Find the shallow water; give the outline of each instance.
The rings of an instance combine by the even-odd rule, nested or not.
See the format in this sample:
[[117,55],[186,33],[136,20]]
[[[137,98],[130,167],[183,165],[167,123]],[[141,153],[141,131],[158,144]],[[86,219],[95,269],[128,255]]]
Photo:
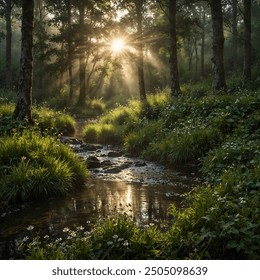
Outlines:
[[119,152],[115,148],[108,146],[99,147],[93,151],[85,151],[74,145],[74,148],[79,149],[78,153],[82,158],[86,159],[90,156],[94,156],[101,162],[109,162],[109,165],[100,166],[96,168],[91,168],[91,177],[80,190],[62,198],[45,200],[26,205],[22,205],[8,212],[0,213],[0,257],[5,259],[10,257],[21,239],[29,233],[26,229],[29,225],[33,225],[38,233],[42,235],[47,234],[53,237],[60,236],[64,227],[71,227],[82,225],[88,229],[98,220],[102,219],[114,213],[125,213],[135,218],[138,224],[143,225],[169,219],[167,211],[169,207],[173,202],[178,208],[185,195],[197,181],[197,177],[192,166],[186,167],[181,170],[174,170],[149,162],[140,161],[138,158],[129,158],[123,154],[119,156],[113,157],[109,156],[110,152]]

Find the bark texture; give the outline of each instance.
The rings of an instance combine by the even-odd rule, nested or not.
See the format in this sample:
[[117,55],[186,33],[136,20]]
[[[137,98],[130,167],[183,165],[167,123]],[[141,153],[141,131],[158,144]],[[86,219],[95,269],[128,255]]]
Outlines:
[[212,20],[212,29],[213,33],[212,44],[213,56],[212,60],[213,66],[213,81],[212,86],[214,91],[226,90],[226,86],[224,66],[224,61],[223,57],[224,53],[224,43],[223,26],[222,1],[220,0],[212,0],[210,1]]
[[22,0],[22,35],[21,50],[20,73],[20,77],[17,98],[17,102],[14,114],[15,117],[23,120],[27,118],[29,122],[32,122],[31,106],[32,102],[32,85],[33,63],[33,34],[34,12],[34,0]]
[[244,23],[245,27],[244,36],[244,77],[248,80],[252,79],[251,78],[251,64],[252,60],[251,55],[252,51],[251,40],[251,0],[244,0]]
[[7,89],[11,89],[12,87],[12,31],[11,16],[13,5],[12,0],[6,0],[5,6],[6,5],[5,11],[6,29],[6,87]]
[[67,0],[66,3],[67,15],[68,33],[67,39],[68,57],[68,66],[69,84],[69,97],[71,101],[72,99],[74,94],[73,85],[73,56],[72,41],[71,37],[72,23],[72,19],[71,8],[72,10],[71,0]]
[[232,0],[232,61],[233,71],[236,72],[237,70],[238,62],[237,58],[238,59],[237,51],[238,49],[238,38],[237,21],[237,0]]
[[[79,77],[80,87],[78,103],[79,106],[83,106],[85,105],[86,97],[86,63],[85,52],[84,39],[84,35],[79,45]],[[85,10],[84,5],[80,5],[79,8],[79,21],[80,27],[83,32],[84,29],[84,18]]]
[[170,77],[171,81],[170,82],[171,92],[171,96],[174,97],[178,96],[180,94],[180,90],[179,75],[178,69],[177,48],[177,44],[176,23],[176,19],[177,7],[176,0],[169,0],[169,20],[170,40]]

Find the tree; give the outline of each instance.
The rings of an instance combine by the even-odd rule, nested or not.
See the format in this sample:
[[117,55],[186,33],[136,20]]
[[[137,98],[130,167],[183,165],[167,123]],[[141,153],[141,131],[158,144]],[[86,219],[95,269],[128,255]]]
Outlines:
[[35,5],[34,28],[34,73],[33,82],[34,94],[39,98],[44,99],[46,92],[46,86],[44,85],[46,78],[47,74],[47,64],[49,47],[48,20],[47,12],[44,0],[35,0]]
[[33,35],[34,13],[34,0],[22,0],[22,27],[21,31],[22,33],[21,48],[20,73],[20,77],[17,96],[17,102],[16,107],[14,113],[14,117],[21,119],[27,119],[31,123],[33,122],[32,117],[31,111],[32,97],[32,85],[33,63]]
[[251,57],[252,53],[251,36],[251,0],[245,0],[243,1],[244,5],[244,69],[243,74],[244,72],[244,77],[248,80],[252,79],[251,78],[251,62],[252,58]]
[[74,93],[74,82],[73,63],[75,55],[75,47],[73,43],[74,32],[73,27],[73,15],[72,11],[73,7],[73,0],[46,0],[47,7],[48,13],[52,15],[51,23],[53,28],[54,28],[59,32],[55,32],[50,39],[51,43],[53,43],[54,47],[51,54],[56,56],[56,64],[51,66],[55,66],[53,70],[59,69],[61,77],[66,70],[68,74],[69,95],[69,99],[72,100]]
[[140,100],[142,101],[146,101],[145,81],[144,78],[144,67],[143,48],[143,44],[142,40],[143,34],[143,18],[144,0],[134,0],[136,12],[137,30],[137,60],[138,76],[139,86]]
[[238,0],[232,0],[232,61],[233,71],[235,72],[237,71],[238,61],[238,54],[237,56],[238,48],[238,38],[237,21],[237,10]]
[[169,47],[170,55],[170,70],[171,82],[170,86],[171,90],[171,96],[174,97],[179,95],[180,93],[179,73],[178,70],[177,42],[176,27],[176,15],[177,9],[176,0],[169,0],[169,23],[170,43],[170,49]]
[[201,77],[204,77],[205,75],[205,41],[206,29],[206,16],[205,5],[203,2],[202,9],[202,24],[201,41]]
[[[85,44],[84,35],[83,38],[81,38],[79,45],[79,79],[80,83],[79,94],[78,105],[83,106],[84,106],[86,99],[86,66],[85,49],[84,42]],[[80,4],[79,5],[79,27],[81,30],[82,32],[84,29],[84,24],[85,8],[83,3],[82,3]]]
[[3,13],[5,18],[6,24],[6,72],[6,88],[11,89],[12,87],[12,10],[14,6],[14,1],[10,0],[4,0],[0,2],[0,5],[3,9]]
[[212,60],[213,66],[213,80],[212,87],[214,91],[226,90],[227,86],[226,86],[224,66],[224,61],[223,57],[224,53],[224,44],[223,25],[222,2],[221,0],[211,0],[210,2],[212,21],[212,29],[213,33],[212,44],[213,56]]
[[[132,38],[131,43],[135,47],[137,55],[136,57],[137,65],[137,70],[139,89],[139,95],[141,101],[146,101],[146,91],[145,87],[144,68],[144,32],[143,27],[145,12],[149,7],[149,1],[145,0],[134,0],[130,1],[122,0],[117,0],[117,6],[119,10],[123,10],[127,11],[126,15],[123,18],[127,24],[125,27],[128,28],[132,28],[130,37]],[[135,30],[135,35],[134,33]]]

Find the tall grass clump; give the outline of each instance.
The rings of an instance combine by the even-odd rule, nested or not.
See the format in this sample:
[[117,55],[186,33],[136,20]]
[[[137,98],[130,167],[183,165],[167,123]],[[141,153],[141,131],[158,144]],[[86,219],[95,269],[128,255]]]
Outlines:
[[66,107],[69,112],[74,116],[74,115],[79,118],[95,118],[100,116],[106,111],[107,107],[106,103],[101,99],[103,98],[95,98],[93,99],[88,99],[85,104],[77,104],[77,101],[73,102],[76,103],[68,106],[66,106]]
[[139,108],[132,105],[128,107],[120,106],[110,111],[99,119],[99,122],[95,124],[87,124],[83,130],[84,140],[88,142],[108,143],[115,144],[123,144],[123,138],[127,131],[131,130],[135,127],[137,122],[138,122],[139,118],[138,119]]
[[11,137],[3,137],[0,141],[0,193],[3,199],[8,202],[27,201],[33,199],[39,199],[45,197],[64,195],[71,190],[76,182],[83,182],[87,175],[87,171],[83,162],[66,146],[49,137],[42,137],[39,133],[31,131],[27,131],[20,135],[16,134]]
[[62,133],[65,135],[74,135],[76,128],[76,121],[70,115],[44,107],[40,107],[38,108],[34,108],[33,111],[33,116],[38,123],[42,131],[47,130],[48,130],[55,133]]
[[[74,135],[76,128],[76,121],[70,115],[57,111],[51,109],[46,107],[41,107],[33,106],[32,110],[33,118],[40,129],[43,131],[47,130],[53,133],[62,133],[65,135]],[[4,135],[4,132],[9,132],[14,128],[21,128],[21,124],[25,125],[25,122],[22,122],[13,118],[13,114],[15,107],[15,103],[7,103],[0,104],[0,116],[1,122],[0,133]]]

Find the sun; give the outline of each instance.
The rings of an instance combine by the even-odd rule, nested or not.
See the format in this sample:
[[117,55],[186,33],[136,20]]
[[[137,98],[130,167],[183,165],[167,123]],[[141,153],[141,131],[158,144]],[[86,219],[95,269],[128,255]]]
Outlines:
[[123,39],[119,38],[116,39],[115,38],[112,42],[111,47],[112,52],[117,53],[118,53],[122,52],[125,47],[125,43]]

